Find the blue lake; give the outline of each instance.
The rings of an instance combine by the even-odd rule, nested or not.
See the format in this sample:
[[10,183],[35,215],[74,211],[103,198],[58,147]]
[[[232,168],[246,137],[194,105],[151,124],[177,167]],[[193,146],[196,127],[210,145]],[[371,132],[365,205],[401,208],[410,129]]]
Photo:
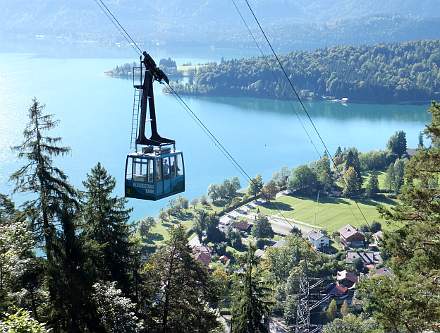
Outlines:
[[[27,119],[27,110],[34,96],[46,105],[47,111],[61,121],[54,134],[62,136],[64,144],[73,148],[70,155],[56,161],[69,176],[72,183],[79,187],[88,172],[99,160],[118,181],[116,193],[123,196],[123,184],[125,157],[129,150],[133,93],[131,81],[107,77],[103,72],[119,64],[130,62],[134,59],[63,59],[43,58],[20,54],[0,54],[0,192],[11,193],[12,187],[8,180],[9,174],[21,165],[9,148],[21,142],[23,129]],[[276,171],[283,166],[293,167],[317,159],[318,155],[292,109],[299,109],[297,103],[246,98],[185,98],[192,109],[219,138],[251,176],[261,173],[266,180]],[[307,102],[306,106],[332,153],[339,146],[354,146],[362,151],[384,148],[388,139],[397,129],[407,132],[408,146],[416,147],[419,133],[430,120],[426,105],[421,105],[342,104],[323,102]],[[156,85],[156,92],[159,132],[162,136],[173,138],[177,141],[177,147],[184,152],[187,177],[187,189],[185,196],[191,199],[205,193],[209,184],[240,174],[219,151],[173,97],[162,93],[161,86]],[[128,204],[134,208],[133,219],[148,215],[154,215],[167,204],[167,200],[155,203],[132,200]],[[312,128],[302,116],[307,130],[321,154],[324,150]],[[14,199],[21,201],[26,197],[15,195]],[[244,178],[241,185],[247,185]]]

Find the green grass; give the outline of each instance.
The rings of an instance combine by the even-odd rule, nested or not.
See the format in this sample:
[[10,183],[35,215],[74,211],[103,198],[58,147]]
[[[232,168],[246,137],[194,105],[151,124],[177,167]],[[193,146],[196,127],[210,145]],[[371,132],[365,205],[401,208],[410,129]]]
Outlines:
[[[279,214],[277,208],[281,210],[284,216],[319,227],[323,228],[331,233],[348,224],[358,227],[366,223],[361,213],[353,200],[342,198],[337,198],[321,197],[318,205],[315,199],[294,197],[290,196],[283,196],[276,201],[277,205],[271,204],[265,207],[260,207],[260,212],[270,215],[275,215]],[[383,202],[368,200],[357,201],[363,214],[369,223],[373,221],[385,222],[381,218],[377,210],[379,204],[389,207],[395,203],[388,199],[383,199]],[[389,226],[383,223],[384,230]]]

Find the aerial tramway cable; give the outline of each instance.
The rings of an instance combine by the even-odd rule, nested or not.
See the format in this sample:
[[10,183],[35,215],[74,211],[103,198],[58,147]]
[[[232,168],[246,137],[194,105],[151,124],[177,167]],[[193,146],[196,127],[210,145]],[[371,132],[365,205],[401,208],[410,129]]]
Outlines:
[[[279,57],[275,51],[268,37],[254,11],[248,0],[243,0],[246,2],[247,6],[260,30],[278,64],[285,77],[288,82],[291,89],[296,97],[308,119],[317,135],[323,146],[328,156],[331,160],[336,171],[336,165],[335,161],[318,129],[303,102],[287,72],[282,63]],[[357,201],[353,200],[367,225],[370,225],[364,214]],[[241,14],[240,15],[249,31],[251,31],[248,25]],[[258,43],[253,33],[251,35],[256,43]],[[237,10],[240,12],[236,5],[234,0],[232,0]],[[258,45],[258,48],[261,52],[261,49]],[[346,179],[342,177],[345,180]]]
[[[265,54],[250,27],[241,12],[235,0],[231,0],[235,8],[243,23],[246,27],[255,44],[266,63],[270,72],[274,77],[274,81],[278,81],[280,79],[275,76],[277,75],[271,71],[270,71],[271,65],[269,61],[269,57]],[[321,160],[322,156],[317,147],[313,141],[302,120],[300,115],[296,110],[294,105],[292,103],[292,108],[295,113],[300,124],[307,136],[309,140],[309,141],[314,148],[316,153]],[[289,102],[291,102],[290,99]]]
[[[171,85],[167,83],[167,87],[172,93],[179,103],[190,115],[197,124],[211,140],[214,144],[239,172],[252,183],[254,181],[241,165],[232,155],[228,150],[195,113],[185,101],[174,89]],[[107,17],[132,47],[138,55],[142,54],[142,51],[134,40],[107,6],[103,2],[102,0],[94,0]],[[285,221],[293,228],[295,227],[284,215],[276,203],[274,203],[278,212]],[[267,196],[262,192],[263,197],[268,200]]]

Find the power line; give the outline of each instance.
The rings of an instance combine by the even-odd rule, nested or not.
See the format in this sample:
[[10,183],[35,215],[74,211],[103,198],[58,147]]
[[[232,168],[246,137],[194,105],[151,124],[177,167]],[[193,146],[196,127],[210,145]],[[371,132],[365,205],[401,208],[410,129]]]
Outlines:
[[[265,54],[251,29],[246,20],[242,14],[235,0],[231,0],[236,10],[242,21],[246,27],[255,44],[266,63],[270,72],[273,76],[276,82],[279,79],[276,77],[274,72],[270,71],[271,65],[269,61],[269,57]],[[322,157],[305,126],[299,114],[296,110],[295,105],[294,106],[292,102],[292,108],[294,111],[301,126],[306,134],[308,138],[310,143],[311,143],[320,159],[322,158]],[[289,102],[291,102],[290,99]]]
[[[280,59],[274,49],[268,37],[258,19],[253,9],[248,0],[245,0],[246,4],[266,41],[272,52],[279,66],[287,80],[293,92],[310,122],[317,135],[321,142],[328,156],[331,160],[336,170],[337,166],[332,155],[329,150],[326,144],[316,126],[313,120],[304,104],[287,72],[284,67]],[[356,200],[354,201],[364,220],[369,225],[368,221],[365,216]]]
[[[240,164],[230,153],[226,148],[212,132],[195,113],[185,101],[175,90],[168,82],[167,86],[183,107],[189,112],[192,117],[196,122],[214,143],[217,147],[233,165],[240,173],[252,183],[254,183],[254,181],[250,176]],[[126,40],[131,41],[130,45],[135,46],[138,50],[133,47],[137,54],[137,50],[142,54],[142,51],[126,30],[107,6],[103,2],[102,0],[94,0],[99,6],[104,13],[118,30],[122,34]],[[294,226],[284,215],[279,208],[277,203],[274,203],[277,208],[278,212],[287,223],[293,228]],[[269,200],[263,191],[261,193],[268,202]]]

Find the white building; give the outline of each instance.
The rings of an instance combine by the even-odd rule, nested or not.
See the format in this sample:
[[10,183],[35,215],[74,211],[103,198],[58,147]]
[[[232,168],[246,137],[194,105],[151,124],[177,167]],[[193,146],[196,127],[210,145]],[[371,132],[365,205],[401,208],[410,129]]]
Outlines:
[[329,246],[330,244],[330,239],[320,230],[312,230],[307,234],[307,238],[310,243],[312,243],[313,247],[318,250]]

